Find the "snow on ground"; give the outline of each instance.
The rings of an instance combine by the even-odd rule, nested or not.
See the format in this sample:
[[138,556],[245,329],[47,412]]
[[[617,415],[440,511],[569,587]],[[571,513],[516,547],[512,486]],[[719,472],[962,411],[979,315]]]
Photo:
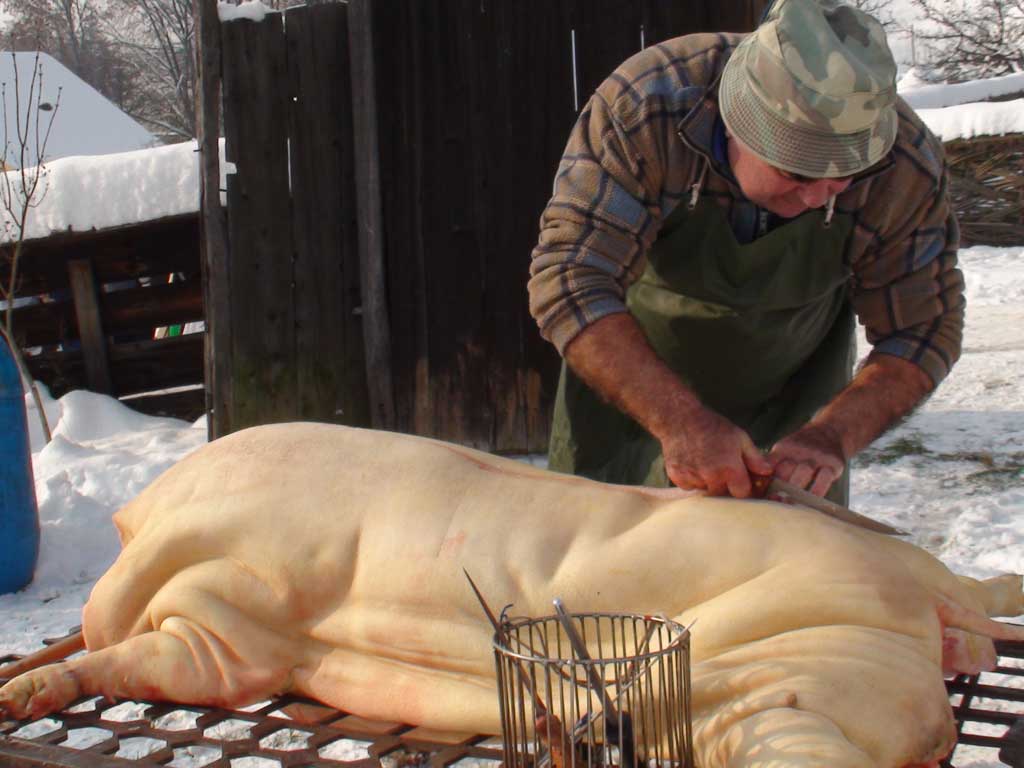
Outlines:
[[[912,418],[876,443],[856,461],[852,480],[853,508],[912,532],[912,539],[959,572],[983,578],[1004,571],[1024,572],[1024,389],[1017,378],[1024,369],[1024,247],[1000,248],[977,247],[961,251],[969,303],[964,356],[941,388]],[[39,648],[41,638],[60,635],[79,623],[79,612],[94,582],[115,558],[119,544],[109,516],[176,461],[206,442],[205,424],[140,416],[111,398],[80,391],[67,394],[58,401],[46,398],[45,410],[54,429],[54,440],[44,447],[34,411],[28,399],[36,486],[42,526],[41,558],[35,582],[19,594],[0,596],[0,652],[28,653]],[[971,751],[960,751],[956,765],[989,768],[999,765],[989,754],[973,759]]]

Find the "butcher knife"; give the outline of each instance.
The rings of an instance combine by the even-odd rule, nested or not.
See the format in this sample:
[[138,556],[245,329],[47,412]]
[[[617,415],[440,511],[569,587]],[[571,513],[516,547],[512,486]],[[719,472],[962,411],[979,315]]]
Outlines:
[[752,475],[754,495],[759,497],[776,496],[782,499],[814,510],[834,518],[867,530],[897,536],[907,536],[909,533],[856,512],[848,508],[812,493],[800,487],[775,477],[764,475]]

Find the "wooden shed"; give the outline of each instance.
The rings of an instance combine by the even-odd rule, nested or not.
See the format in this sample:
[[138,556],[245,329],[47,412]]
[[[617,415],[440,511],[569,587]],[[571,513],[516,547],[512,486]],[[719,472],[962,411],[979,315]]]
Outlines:
[[[207,372],[214,436],[268,420],[315,419],[415,432],[499,452],[544,451],[559,359],[527,313],[526,281],[529,258],[557,163],[577,113],[592,91],[622,61],[648,44],[696,31],[752,29],[765,6],[762,0],[692,3],[673,0],[366,0],[301,7],[255,19],[218,20],[214,0],[202,0],[200,25],[204,160],[208,175],[203,212],[211,354]],[[235,172],[228,176],[226,211],[217,204],[215,152],[221,86],[226,155]]]

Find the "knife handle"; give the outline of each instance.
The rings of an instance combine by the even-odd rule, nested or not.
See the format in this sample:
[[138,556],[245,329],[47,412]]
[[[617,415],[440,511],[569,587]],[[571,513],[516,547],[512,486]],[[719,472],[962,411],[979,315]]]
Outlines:
[[773,478],[772,474],[764,475],[750,472],[750,477],[752,488],[751,496],[754,498],[764,498],[768,492],[768,488]]

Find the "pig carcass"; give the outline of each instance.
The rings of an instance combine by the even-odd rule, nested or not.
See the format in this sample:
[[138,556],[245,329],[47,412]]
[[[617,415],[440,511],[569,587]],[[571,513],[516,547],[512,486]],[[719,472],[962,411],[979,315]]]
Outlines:
[[1019,576],[981,582],[954,576],[931,555],[907,543],[850,527],[814,512],[766,501],[739,501],[591,482],[428,439],[326,425],[290,424],[252,428],[214,442],[182,460],[114,516],[124,551],[95,587],[82,615],[88,655],[17,677],[0,690],[0,705],[13,717],[42,716],[86,693],[234,707],[290,690],[365,717],[486,733],[500,732],[489,624],[462,574],[465,567],[495,604],[514,603],[517,615],[548,615],[556,595],[577,611],[662,612],[686,625],[696,620],[692,646],[695,755],[701,766],[902,766],[931,763],[950,752],[956,735],[943,681],[943,664],[968,672],[994,661],[991,637],[1021,637],[1020,632],[987,617],[1024,613]]

